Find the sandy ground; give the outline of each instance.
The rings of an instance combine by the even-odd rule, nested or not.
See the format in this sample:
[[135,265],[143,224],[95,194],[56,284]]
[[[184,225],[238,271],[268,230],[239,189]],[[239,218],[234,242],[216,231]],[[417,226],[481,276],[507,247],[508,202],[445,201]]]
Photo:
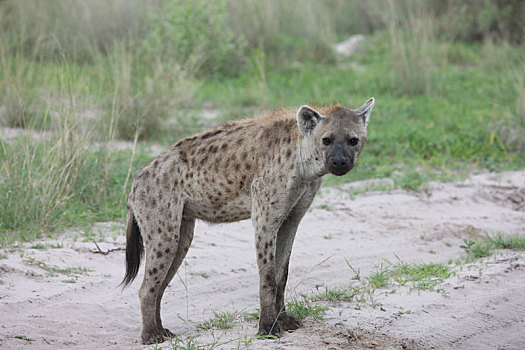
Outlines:
[[[166,292],[162,307],[164,325],[185,339],[193,336],[199,344],[213,344],[222,349],[525,349],[525,257],[523,253],[507,250],[481,261],[455,267],[456,274],[441,283],[444,293],[432,291],[409,292],[408,288],[392,286],[376,291],[376,306],[346,302],[325,305],[330,307],[323,321],[307,320],[303,328],[283,335],[279,340],[252,339],[256,331],[256,322],[239,319],[234,329],[197,331],[195,326],[211,318],[214,312],[253,312],[258,306],[258,281],[252,228],[249,221],[225,225],[197,224],[195,239],[184,264]],[[459,247],[464,238],[473,239],[477,234],[499,233],[525,236],[525,171],[471,176],[467,181],[446,184],[432,183],[420,191],[369,192],[352,196],[356,189],[371,187],[370,181],[323,189],[299,228],[292,256],[288,287],[289,297],[316,292],[316,285],[341,286],[348,285],[353,275],[345,258],[366,277],[384,258],[394,262],[398,257],[407,262],[454,262],[464,252]],[[29,348],[140,349],[140,317],[137,294],[143,270],[132,285],[122,292],[117,286],[124,274],[124,237],[122,224],[95,224],[90,231],[81,230],[66,232],[57,239],[35,242],[3,253],[0,263],[0,347],[8,349]],[[48,249],[30,248],[37,243],[48,244]],[[99,254],[93,241],[86,241],[86,237],[96,241],[104,254]]]

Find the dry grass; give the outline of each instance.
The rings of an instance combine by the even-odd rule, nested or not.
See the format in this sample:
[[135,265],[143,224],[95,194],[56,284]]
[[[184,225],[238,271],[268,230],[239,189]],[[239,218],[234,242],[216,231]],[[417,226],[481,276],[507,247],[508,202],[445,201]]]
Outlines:
[[438,82],[434,82],[435,76],[435,71],[446,64],[446,43],[438,43],[436,36],[436,19],[427,1],[421,0],[412,1],[408,3],[389,0],[387,16],[388,30],[393,57],[392,74],[392,90],[400,94],[414,95],[431,93],[433,89],[438,89],[445,83],[445,77],[441,75]]

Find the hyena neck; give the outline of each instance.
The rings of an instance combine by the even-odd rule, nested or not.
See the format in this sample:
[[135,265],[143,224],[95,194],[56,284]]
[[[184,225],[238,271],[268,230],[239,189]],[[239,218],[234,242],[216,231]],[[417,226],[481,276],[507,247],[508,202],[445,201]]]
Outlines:
[[299,141],[297,152],[296,162],[297,176],[303,181],[309,183],[318,180],[323,176],[328,173],[324,166],[324,162],[321,161],[322,157],[321,153],[317,149],[307,138],[304,138]]

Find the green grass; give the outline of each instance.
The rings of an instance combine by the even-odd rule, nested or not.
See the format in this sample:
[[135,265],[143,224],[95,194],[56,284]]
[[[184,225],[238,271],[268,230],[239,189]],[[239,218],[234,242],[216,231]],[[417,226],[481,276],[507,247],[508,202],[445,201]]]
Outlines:
[[487,235],[483,238],[475,241],[464,239],[464,244],[459,246],[464,250],[465,254],[464,260],[468,262],[493,255],[498,249],[508,249],[521,251],[525,250],[525,237],[505,235],[500,233],[493,236]]
[[[500,67],[487,69],[481,62],[476,66],[468,69],[457,68],[452,65],[444,66],[439,73],[447,75],[447,83],[439,94],[426,94],[408,97],[394,95],[384,78],[391,69],[390,63],[393,59],[388,52],[382,39],[380,35],[371,39],[370,57],[360,62],[367,68],[364,72],[328,65],[303,64],[296,67],[283,67],[269,68],[265,75],[267,87],[265,102],[260,99],[249,104],[255,110],[272,106],[300,105],[311,102],[325,104],[335,101],[354,107],[360,105],[368,96],[375,96],[377,101],[369,126],[369,138],[357,168],[344,177],[328,177],[326,183],[337,183],[372,178],[391,177],[398,173],[395,178],[397,186],[415,188],[430,180],[452,180],[461,172],[471,168],[491,170],[518,169],[524,166],[523,150],[515,152],[505,146],[505,140],[500,138],[491,124],[505,122],[507,117],[498,111],[508,109],[507,101],[512,101],[514,92],[504,86],[511,85],[514,79],[511,67],[516,63],[501,63]],[[258,85],[246,75],[235,79],[206,81],[196,96],[203,101],[214,101],[216,105],[232,109],[229,116],[236,118],[249,117],[251,113],[246,111],[246,101],[240,100],[246,91],[260,95]],[[523,48],[511,49],[510,56],[522,54]],[[465,46],[464,50],[477,54],[478,48]]]
[[407,286],[409,293],[416,291],[428,291],[445,292],[445,290],[439,286],[444,280],[455,273],[450,266],[442,264],[428,263],[414,263],[410,264],[399,259],[395,264],[385,260],[376,265],[369,276],[361,277],[360,270],[355,268],[347,261],[347,264],[352,271],[351,283],[346,286],[333,287],[322,284],[315,287],[317,292],[303,297],[309,302],[315,302],[324,301],[332,303],[347,302],[353,303],[358,310],[364,305],[369,305],[374,308],[379,305],[378,297],[390,289],[398,287]]
[[58,249],[63,248],[63,244],[61,243],[54,244],[44,243],[37,243],[32,245],[28,248],[31,249],[46,250],[50,248],[54,249]]
[[25,263],[31,266],[36,266],[46,271],[48,276],[55,277],[59,275],[74,276],[83,275],[87,274],[89,270],[85,268],[80,266],[76,267],[72,267],[60,268],[55,266],[49,265],[42,261],[37,260],[33,258],[24,259],[24,263]]
[[[72,225],[81,225],[97,221],[123,220],[126,212],[126,202],[130,184],[126,179],[128,174],[131,151],[112,152],[106,149],[95,151],[84,151],[81,145],[56,144],[53,140],[31,143],[24,139],[19,139],[12,143],[5,143],[0,151],[0,167],[4,178],[0,185],[0,200],[4,203],[0,212],[0,233],[3,245],[20,240],[31,240]],[[138,154],[132,165],[132,172],[136,172],[150,160],[150,156]],[[9,167],[10,164],[18,164],[21,166]]]
[[329,308],[317,305],[312,304],[308,298],[303,298],[302,300],[294,299],[291,300],[286,303],[286,310],[287,314],[300,320],[302,320],[308,317],[313,319],[318,320],[322,319],[325,311],[329,310]]
[[[374,178],[393,178],[395,188],[418,189],[429,181],[448,181],[460,178],[473,171],[499,171],[525,168],[525,98],[525,46],[516,45],[523,33],[523,26],[516,25],[524,9],[514,4],[504,8],[490,0],[470,13],[460,3],[451,1],[441,8],[438,1],[418,2],[408,7],[404,1],[393,2],[386,13],[381,2],[301,0],[301,12],[286,1],[270,0],[263,6],[253,0],[245,2],[219,1],[210,7],[206,1],[182,2],[110,0],[105,7],[96,2],[58,1],[48,4],[32,0],[0,2],[0,126],[22,127],[32,132],[48,131],[49,138],[21,137],[13,141],[0,140],[0,245],[31,240],[68,227],[96,221],[123,220],[129,179],[153,157],[137,152],[97,148],[92,145],[119,139],[137,139],[171,144],[182,137],[219,122],[201,120],[198,113],[205,103],[221,111],[220,121],[246,118],[275,107],[338,103],[356,108],[372,95],[376,98],[366,146],[355,169],[343,177],[326,176],[325,185]],[[358,32],[367,33],[366,50],[348,58],[337,59],[329,49],[330,44]],[[466,19],[463,26],[450,25],[449,18],[459,16]],[[481,29],[486,37],[503,39],[478,41],[473,33]],[[504,18],[509,26],[491,25]]]
[[216,329],[229,329],[233,327],[236,323],[238,317],[238,313],[226,312],[215,312],[214,310],[212,318],[198,325],[197,324],[197,329],[203,330]]

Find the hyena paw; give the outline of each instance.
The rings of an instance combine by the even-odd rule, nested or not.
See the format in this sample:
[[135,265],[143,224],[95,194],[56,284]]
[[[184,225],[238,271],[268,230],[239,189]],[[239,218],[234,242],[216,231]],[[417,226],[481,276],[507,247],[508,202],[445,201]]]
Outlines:
[[169,337],[168,335],[168,331],[171,335],[172,333],[165,329],[157,329],[157,330],[145,333],[142,334],[142,343],[146,345],[161,343],[165,341]]
[[302,322],[296,318],[285,313],[281,315],[280,314],[278,322],[281,328],[282,329],[287,331],[290,330],[295,330],[301,327],[302,327]]
[[261,323],[259,326],[259,330],[257,334],[262,337],[267,337],[267,336],[271,338],[276,337],[280,337],[281,333],[281,329],[278,323],[279,322],[269,322],[267,323]]

